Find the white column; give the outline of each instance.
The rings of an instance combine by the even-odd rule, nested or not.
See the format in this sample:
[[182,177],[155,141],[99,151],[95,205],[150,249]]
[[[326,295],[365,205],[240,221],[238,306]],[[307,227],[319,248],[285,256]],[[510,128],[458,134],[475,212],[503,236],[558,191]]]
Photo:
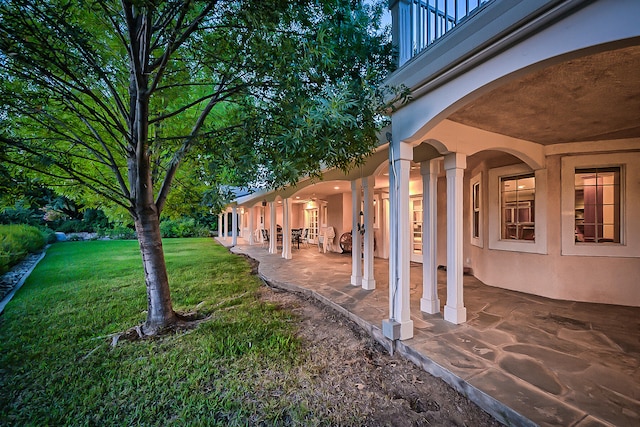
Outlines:
[[238,230],[238,226],[237,224],[238,220],[237,213],[237,206],[233,206],[232,209],[232,245],[235,246],[237,245]]
[[290,206],[289,199],[287,198],[283,200],[283,227],[282,234],[283,232],[282,241],[282,257],[286,259],[292,259],[291,248],[291,229]]
[[351,182],[352,196],[352,267],[351,284],[354,286],[362,286],[362,250],[361,235],[359,229],[360,213],[362,200],[361,195],[361,179],[357,179]]
[[438,297],[437,280],[437,182],[439,170],[439,160],[435,159],[421,163],[421,171],[423,187],[423,295],[420,302],[421,310],[426,313],[433,314],[440,312],[440,302]]
[[221,212],[218,216],[218,238],[222,238],[223,236],[222,229],[223,231],[222,220],[223,215]]
[[362,180],[364,195],[364,225],[365,229],[364,240],[364,267],[362,279],[362,285],[363,289],[371,290],[375,289],[376,283],[374,277],[374,240],[373,217],[373,212],[374,208],[373,203],[373,193],[375,182],[375,176],[370,176]]
[[458,153],[452,153],[445,156],[444,164],[446,172],[447,188],[447,300],[444,309],[444,320],[457,324],[466,322],[466,309],[463,303],[463,179],[466,166],[466,155]]
[[222,224],[222,238],[226,240],[227,235],[228,223],[228,212],[225,210],[222,215],[223,219]]
[[409,339],[413,337],[413,323],[410,317],[410,248],[409,241],[410,237],[409,210],[409,176],[411,160],[413,156],[413,150],[411,145],[407,143],[392,141],[390,148],[390,170],[389,174],[390,190],[390,255],[389,266],[390,318],[383,321],[383,335],[391,339]]
[[253,245],[255,242],[255,208],[250,206],[249,211],[249,222],[248,226],[249,230],[249,245]]
[[270,216],[269,229],[269,254],[277,254],[277,237],[276,214],[276,203],[277,202],[273,201],[269,203]]

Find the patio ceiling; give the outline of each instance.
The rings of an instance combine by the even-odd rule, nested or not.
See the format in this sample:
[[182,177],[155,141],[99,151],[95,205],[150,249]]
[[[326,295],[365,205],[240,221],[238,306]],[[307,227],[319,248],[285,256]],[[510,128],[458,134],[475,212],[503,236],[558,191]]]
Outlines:
[[485,130],[546,145],[570,142],[591,141],[640,137],[640,45],[595,54],[575,59],[534,72],[516,81],[508,83],[478,98],[452,114],[449,119],[453,121]]

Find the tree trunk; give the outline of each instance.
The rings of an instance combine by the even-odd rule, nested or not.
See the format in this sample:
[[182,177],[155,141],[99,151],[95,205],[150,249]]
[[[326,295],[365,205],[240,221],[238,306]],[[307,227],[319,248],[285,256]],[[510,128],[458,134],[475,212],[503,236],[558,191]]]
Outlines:
[[147,319],[143,327],[143,334],[148,335],[154,335],[176,322],[176,315],[172,308],[169,285],[159,225],[159,218],[155,210],[148,208],[138,212],[135,223],[144,269],[148,303]]

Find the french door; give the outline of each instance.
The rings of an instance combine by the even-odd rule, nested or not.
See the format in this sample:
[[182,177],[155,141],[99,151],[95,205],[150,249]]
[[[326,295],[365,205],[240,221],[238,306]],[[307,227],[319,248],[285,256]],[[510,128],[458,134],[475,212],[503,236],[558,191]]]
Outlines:
[[410,213],[411,217],[410,219],[411,237],[410,241],[411,247],[411,261],[422,263],[423,259],[422,257],[423,249],[423,211],[422,196],[418,197],[411,197],[410,202]]
[[319,223],[319,212],[318,208],[314,208],[305,210],[305,214],[306,222],[305,220],[306,227],[309,231],[308,240],[309,238],[309,243],[313,243],[313,244],[317,243],[318,235],[319,229],[318,231]]

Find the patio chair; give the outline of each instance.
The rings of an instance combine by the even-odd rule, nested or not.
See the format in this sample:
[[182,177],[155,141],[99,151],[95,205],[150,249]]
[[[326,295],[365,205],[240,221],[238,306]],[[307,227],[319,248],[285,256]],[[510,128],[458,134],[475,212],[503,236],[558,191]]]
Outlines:
[[299,250],[300,240],[301,242],[302,229],[292,229],[291,232],[291,240],[293,244],[297,243],[297,246]]
[[331,252],[333,249],[333,240],[335,236],[335,229],[331,226],[322,229],[321,235],[319,236],[318,243],[318,247],[319,251],[326,253],[328,248]]
[[309,230],[308,228],[304,228],[301,235],[300,239],[304,246],[308,248],[309,244],[308,243]]
[[336,235],[334,227],[330,226],[328,226],[325,235],[326,233],[325,246],[325,253],[328,248],[329,251],[333,251],[333,242]]
[[262,239],[263,247],[268,247],[269,245],[269,231],[266,229],[261,229],[262,235]]

